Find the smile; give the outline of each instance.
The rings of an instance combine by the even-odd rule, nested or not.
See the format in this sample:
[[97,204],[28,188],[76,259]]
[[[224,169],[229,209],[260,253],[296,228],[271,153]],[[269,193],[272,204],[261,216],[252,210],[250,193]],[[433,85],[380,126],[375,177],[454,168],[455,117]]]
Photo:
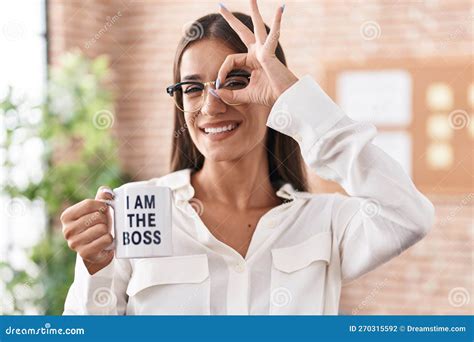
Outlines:
[[221,127],[213,128],[204,128],[204,132],[207,134],[217,134],[222,132],[226,132],[234,130],[238,125],[236,124],[229,124],[229,125]]
[[240,122],[221,122],[223,123],[210,124],[204,125],[199,128],[203,134],[207,137],[212,140],[221,140],[226,138],[232,135],[237,129],[240,125]]

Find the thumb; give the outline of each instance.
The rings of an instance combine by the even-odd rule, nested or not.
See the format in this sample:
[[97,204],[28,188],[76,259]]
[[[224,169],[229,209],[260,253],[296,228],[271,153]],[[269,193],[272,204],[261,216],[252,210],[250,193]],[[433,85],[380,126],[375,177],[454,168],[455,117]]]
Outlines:
[[96,194],[95,199],[98,200],[111,200],[114,198],[114,194],[112,190],[109,187],[105,186],[100,186]]
[[[104,202],[109,201],[114,199],[114,194],[112,190],[109,187],[105,186],[100,186],[96,194],[95,199]],[[110,219],[110,214],[109,205],[105,205],[105,212],[108,218],[109,223],[111,222]]]

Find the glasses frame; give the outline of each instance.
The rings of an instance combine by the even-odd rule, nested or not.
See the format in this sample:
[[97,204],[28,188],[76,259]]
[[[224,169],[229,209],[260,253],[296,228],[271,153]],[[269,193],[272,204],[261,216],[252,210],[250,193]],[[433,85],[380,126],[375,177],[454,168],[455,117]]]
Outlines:
[[[207,94],[208,92],[207,88],[212,85],[215,88],[216,81],[209,81],[205,82],[195,81],[189,80],[191,81],[184,81],[171,85],[166,88],[166,92],[173,98],[175,105],[178,109],[185,113],[193,113],[197,112],[201,110],[207,98]],[[202,99],[202,103],[198,109],[194,110],[185,110],[179,107],[176,101],[175,94],[182,85],[199,85],[203,86],[203,92],[201,95]],[[250,84],[251,75],[246,72],[232,72],[227,76],[243,76],[247,78]],[[237,106],[242,104],[235,104],[229,103],[221,99],[225,103],[228,105]]]

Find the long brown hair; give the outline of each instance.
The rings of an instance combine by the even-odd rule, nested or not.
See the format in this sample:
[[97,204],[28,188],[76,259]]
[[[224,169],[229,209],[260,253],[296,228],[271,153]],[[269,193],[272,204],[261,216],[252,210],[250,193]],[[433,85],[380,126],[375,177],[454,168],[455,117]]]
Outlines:
[[[270,181],[275,190],[285,183],[289,183],[296,189],[300,191],[307,191],[307,179],[298,143],[292,138],[270,128],[268,128],[266,144]],[[218,39],[238,53],[246,53],[248,49],[237,34],[220,14],[213,13],[199,18],[190,26],[189,31],[179,42],[174,61],[174,82],[178,83],[181,79],[180,70],[181,58],[185,50],[195,42],[204,39]],[[171,165],[171,170],[176,171],[189,168],[197,171],[203,167],[204,157],[194,144],[186,127],[184,113],[175,106],[174,135],[172,144]],[[232,13],[253,32],[253,24],[250,16],[237,12]],[[276,57],[286,66],[286,58],[279,43],[275,52]],[[266,25],[267,33],[270,28]]]

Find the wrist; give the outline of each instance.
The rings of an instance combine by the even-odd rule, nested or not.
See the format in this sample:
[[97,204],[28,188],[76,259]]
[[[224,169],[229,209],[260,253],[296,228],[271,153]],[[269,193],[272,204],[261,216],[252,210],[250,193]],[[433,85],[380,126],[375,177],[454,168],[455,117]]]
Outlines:
[[101,260],[100,262],[91,262],[84,260],[84,264],[87,270],[90,275],[93,275],[109,265],[113,259],[114,255],[113,253],[109,253],[106,257],[105,260]]

